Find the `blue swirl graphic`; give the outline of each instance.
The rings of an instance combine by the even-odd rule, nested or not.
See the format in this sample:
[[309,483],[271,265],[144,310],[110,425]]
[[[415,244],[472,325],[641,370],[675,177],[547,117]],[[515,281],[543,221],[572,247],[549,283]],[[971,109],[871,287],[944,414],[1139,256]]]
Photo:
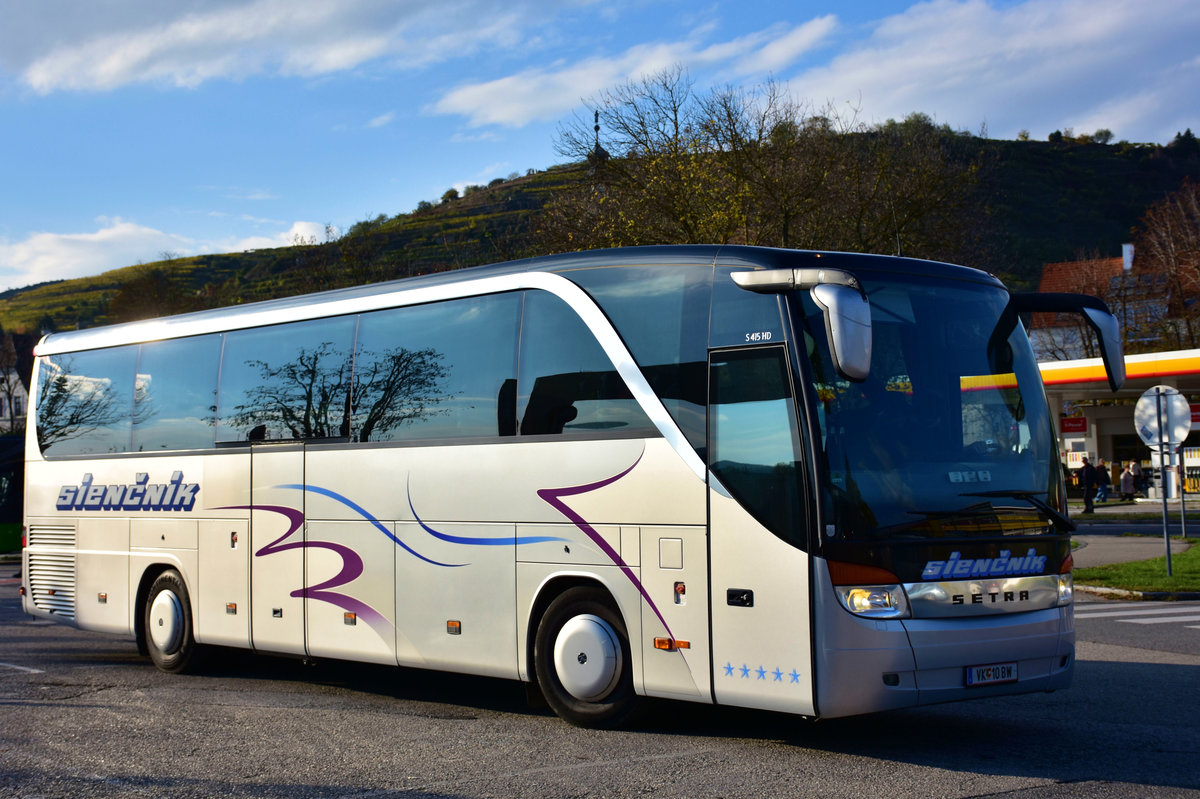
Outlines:
[[419,559],[433,565],[448,567],[458,567],[466,565],[461,563],[455,564],[436,561],[422,555],[414,550],[395,535],[384,525],[358,504],[332,490],[312,485],[290,484],[277,485],[276,488],[308,491],[322,495],[341,503],[356,512],[400,547]]

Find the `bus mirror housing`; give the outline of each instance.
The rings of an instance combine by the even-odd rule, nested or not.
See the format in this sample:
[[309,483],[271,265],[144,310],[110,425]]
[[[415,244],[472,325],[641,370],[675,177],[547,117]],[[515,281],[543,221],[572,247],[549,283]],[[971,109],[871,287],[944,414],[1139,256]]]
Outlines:
[[872,351],[871,319],[869,302],[863,295],[851,288],[842,285],[822,284],[813,287],[809,292],[822,311],[825,319],[827,336],[835,367],[842,376],[854,381],[864,381],[869,374]]
[[744,289],[761,293],[775,293],[804,289],[808,289],[814,301],[822,311],[824,317],[828,343],[835,367],[840,375],[853,381],[862,381],[869,375],[871,360],[872,346],[870,305],[856,277],[851,273],[836,269],[798,268],[735,272],[732,276],[735,283]]
[[1086,307],[1082,311],[1082,315],[1099,340],[1103,360],[1111,389],[1116,392],[1123,384],[1126,376],[1122,337],[1117,319],[1109,312]]
[[1009,309],[1012,313],[1031,312],[1073,313],[1080,315],[1097,337],[1110,388],[1114,392],[1120,389],[1125,381],[1125,364],[1122,338],[1119,323],[1102,300],[1088,295],[1055,293],[1025,293],[1011,295]]

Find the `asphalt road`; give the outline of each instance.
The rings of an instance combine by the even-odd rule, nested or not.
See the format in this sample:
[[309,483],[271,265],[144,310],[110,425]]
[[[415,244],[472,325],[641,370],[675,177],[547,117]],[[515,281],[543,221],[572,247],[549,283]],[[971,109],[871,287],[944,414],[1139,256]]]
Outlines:
[[295,661],[224,651],[201,674],[169,675],[158,671],[128,642],[53,624],[33,623],[19,611],[14,580],[0,580],[0,796],[5,797],[514,797],[923,797],[1200,797],[1200,738],[1195,719],[1200,692],[1200,630],[1179,629],[1194,636],[1189,651],[1165,651],[1089,633],[1089,625],[1119,625],[1108,616],[1081,622],[1076,681],[1067,691],[813,723],[782,715],[665,702],[653,704],[639,727],[605,733],[571,728],[543,709],[528,708],[521,686],[502,681],[333,662],[307,666]]

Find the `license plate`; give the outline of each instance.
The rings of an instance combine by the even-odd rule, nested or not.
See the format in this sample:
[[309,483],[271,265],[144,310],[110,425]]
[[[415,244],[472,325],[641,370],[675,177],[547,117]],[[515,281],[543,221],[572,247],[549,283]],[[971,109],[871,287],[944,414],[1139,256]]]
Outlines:
[[969,687],[1013,682],[1017,681],[1017,662],[1011,662],[968,667],[966,668],[966,685]]

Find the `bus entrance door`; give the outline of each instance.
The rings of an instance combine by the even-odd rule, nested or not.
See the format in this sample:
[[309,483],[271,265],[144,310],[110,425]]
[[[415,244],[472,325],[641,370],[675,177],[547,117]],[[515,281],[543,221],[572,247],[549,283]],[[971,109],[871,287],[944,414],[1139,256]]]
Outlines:
[[800,449],[786,348],[780,345],[711,352],[709,423],[709,512],[713,680],[716,703],[813,715],[809,556],[801,547],[807,529],[798,467]]
[[304,602],[300,592],[304,585],[305,534],[304,445],[300,443],[256,444],[252,446],[251,465],[251,552],[251,636],[254,649],[266,652],[306,654],[305,635]]

